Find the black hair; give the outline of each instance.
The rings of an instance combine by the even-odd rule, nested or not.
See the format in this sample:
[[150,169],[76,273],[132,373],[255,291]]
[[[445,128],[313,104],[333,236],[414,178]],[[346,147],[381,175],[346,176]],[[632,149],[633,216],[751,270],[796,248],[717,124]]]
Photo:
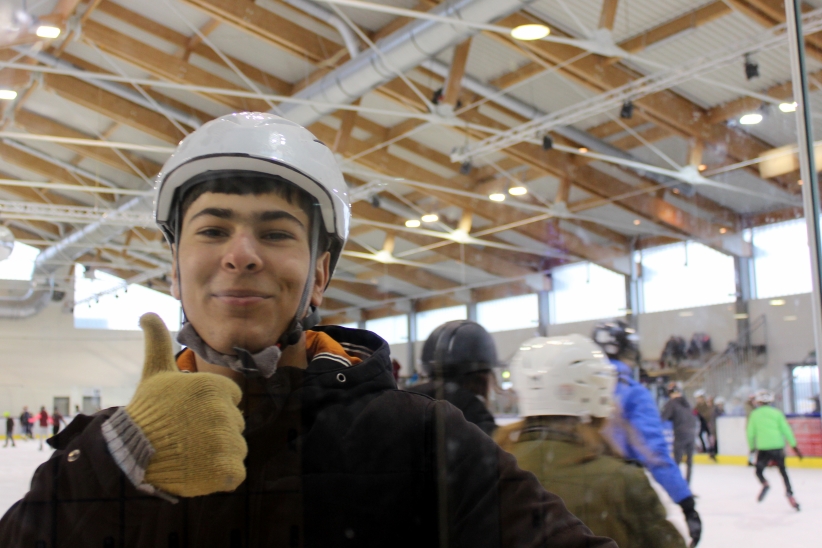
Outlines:
[[[182,226],[182,221],[191,205],[201,196],[206,193],[211,193],[235,195],[251,195],[258,196],[266,194],[273,194],[286,200],[289,204],[296,205],[306,214],[311,222],[322,223],[316,201],[311,195],[286,179],[276,175],[233,170],[227,170],[216,172],[210,172],[194,178],[185,183],[177,192],[181,193],[179,200],[179,223],[175,223],[179,230]],[[329,249],[329,239],[326,231],[321,229],[319,233],[318,248],[318,254],[325,252]],[[174,237],[179,240],[179,234]]]

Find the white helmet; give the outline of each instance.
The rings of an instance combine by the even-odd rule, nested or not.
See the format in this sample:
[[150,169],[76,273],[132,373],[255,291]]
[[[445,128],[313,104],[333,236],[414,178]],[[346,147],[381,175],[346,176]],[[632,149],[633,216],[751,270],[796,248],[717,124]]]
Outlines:
[[705,397],[706,395],[706,390],[702,389],[698,389],[693,394],[695,398]]
[[350,224],[350,210],[348,188],[332,152],[309,131],[296,123],[272,114],[255,112],[243,112],[226,115],[206,123],[184,139],[164,165],[156,180],[155,220],[172,244],[175,240],[177,207],[188,182],[197,177],[212,171],[238,170],[280,176],[306,192],[318,202],[324,227],[331,243],[331,268],[332,272],[347,238]]
[[774,400],[774,394],[767,390],[763,389],[756,392],[755,397],[756,402],[764,404],[772,403]]
[[537,337],[523,342],[512,360],[511,367],[513,386],[519,397],[520,415],[525,416],[560,415],[587,417],[608,417],[613,409],[613,395],[617,378],[616,368],[608,361],[602,349],[590,339],[580,334],[558,337]]

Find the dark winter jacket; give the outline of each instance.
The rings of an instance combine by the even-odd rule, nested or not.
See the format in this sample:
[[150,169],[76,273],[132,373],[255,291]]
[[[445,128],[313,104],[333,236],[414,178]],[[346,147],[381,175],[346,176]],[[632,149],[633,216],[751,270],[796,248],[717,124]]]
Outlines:
[[[671,456],[664,435],[658,408],[649,390],[633,379],[630,367],[621,361],[611,360],[618,370],[618,380],[615,392],[619,403],[620,420],[613,421],[608,432],[609,436],[626,458],[638,461],[649,470],[654,478],[666,491],[674,502],[678,503],[692,495],[689,487]],[[635,436],[629,434],[621,424],[626,423],[633,429]]]
[[249,448],[246,481],[234,492],[182,499],[175,504],[136,490],[112,460],[100,429],[114,409],[76,418],[55,440],[53,457],[36,471],[30,492],[0,520],[0,547],[73,547],[144,546],[148,547],[367,546],[496,546],[615,547],[612,541],[596,537],[567,510],[560,499],[544,490],[533,475],[518,469],[514,460],[450,404],[396,389],[386,343],[371,332],[334,327],[321,327],[351,355],[363,358],[361,363],[347,368],[336,359],[315,357],[305,370],[281,366],[267,381],[251,379],[261,385],[256,392],[248,387],[245,437]]
[[673,426],[674,438],[674,443],[683,443],[695,440],[696,430],[696,419],[690,406],[685,398],[681,397],[674,397],[669,400],[663,408],[661,416],[662,420],[672,422]]
[[447,401],[459,409],[463,414],[466,420],[476,425],[490,436],[496,428],[494,417],[476,394],[454,382],[446,382],[442,384],[441,394],[437,393],[437,383],[428,382],[419,385],[411,386],[408,390],[434,398]]

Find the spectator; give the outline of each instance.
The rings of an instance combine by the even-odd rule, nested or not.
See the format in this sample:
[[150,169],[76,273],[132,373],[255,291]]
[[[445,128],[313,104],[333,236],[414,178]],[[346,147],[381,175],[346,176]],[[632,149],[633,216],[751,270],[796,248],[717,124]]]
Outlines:
[[[699,437],[703,453],[708,453],[711,458],[715,461],[715,456],[713,452],[713,438],[714,432],[710,425],[714,419],[714,415],[713,405],[703,389],[695,391],[694,395],[696,402],[695,410],[699,420]],[[707,434],[707,443],[702,435]]]

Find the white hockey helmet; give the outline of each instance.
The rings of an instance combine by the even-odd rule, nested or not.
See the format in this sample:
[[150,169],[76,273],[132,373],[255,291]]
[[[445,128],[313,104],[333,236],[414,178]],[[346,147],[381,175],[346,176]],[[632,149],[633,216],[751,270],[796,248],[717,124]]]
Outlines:
[[695,399],[696,398],[705,397],[706,395],[706,390],[704,389],[697,389],[693,394]]
[[762,389],[756,392],[755,397],[755,402],[765,404],[773,403],[774,399],[774,394],[768,390]]
[[557,415],[604,418],[610,415],[614,406],[614,391],[617,379],[617,370],[607,359],[602,349],[590,339],[580,334],[558,337],[539,337],[528,340],[521,344],[511,363],[512,383],[519,397],[520,415],[525,416]]
[[279,176],[303,190],[317,201],[325,231],[331,244],[331,271],[332,273],[349,233],[350,217],[349,191],[333,153],[309,131],[302,126],[276,115],[257,112],[240,112],[226,115],[208,122],[183,139],[156,178],[155,220],[171,243],[175,241],[179,202],[189,183],[202,182],[201,176],[209,172],[242,171]]

